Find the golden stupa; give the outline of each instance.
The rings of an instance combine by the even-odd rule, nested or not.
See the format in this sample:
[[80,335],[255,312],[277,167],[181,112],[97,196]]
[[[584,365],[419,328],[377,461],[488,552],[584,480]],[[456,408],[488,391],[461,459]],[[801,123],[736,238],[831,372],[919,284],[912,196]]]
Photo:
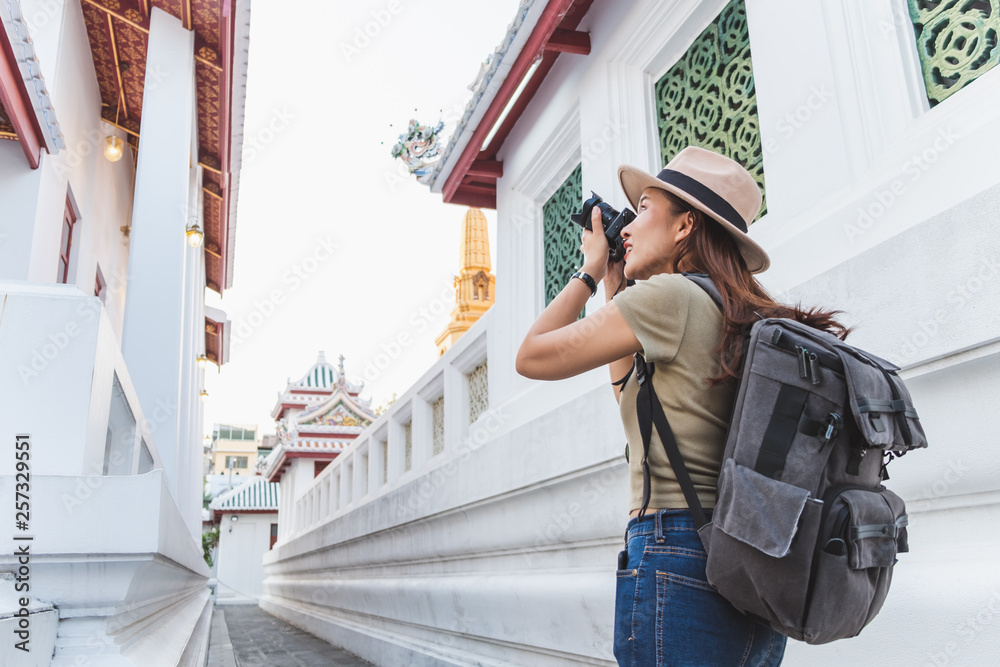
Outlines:
[[456,292],[456,305],[452,312],[449,324],[435,340],[440,354],[444,354],[494,303],[495,277],[491,272],[490,250],[486,217],[480,208],[470,208],[466,213],[463,224],[460,252],[460,270],[454,281]]

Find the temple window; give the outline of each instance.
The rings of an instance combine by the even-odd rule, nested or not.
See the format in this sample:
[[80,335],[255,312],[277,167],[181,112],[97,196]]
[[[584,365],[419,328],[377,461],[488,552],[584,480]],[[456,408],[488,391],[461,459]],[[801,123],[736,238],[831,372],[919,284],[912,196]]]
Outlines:
[[62,227],[62,233],[60,245],[59,262],[57,281],[59,283],[68,283],[71,258],[73,250],[73,241],[75,226],[77,219],[70,197],[67,196]]
[[975,80],[1000,62],[1000,48],[997,36],[1000,31],[1000,6],[996,1],[940,0],[907,0],[910,18],[914,28],[916,44],[928,101],[932,108]]
[[[763,160],[749,37],[744,0],[732,0],[697,38],[685,53],[655,84],[656,115],[659,130],[660,154],[664,165],[685,147],[692,145],[715,151],[737,161],[747,169],[764,192]],[[766,198],[759,217],[766,213]]]
[[565,286],[571,275],[582,265],[583,256],[579,249],[581,228],[571,222],[570,215],[579,212],[583,201],[582,182],[582,165],[578,165],[543,206],[544,289],[545,302],[547,306]]

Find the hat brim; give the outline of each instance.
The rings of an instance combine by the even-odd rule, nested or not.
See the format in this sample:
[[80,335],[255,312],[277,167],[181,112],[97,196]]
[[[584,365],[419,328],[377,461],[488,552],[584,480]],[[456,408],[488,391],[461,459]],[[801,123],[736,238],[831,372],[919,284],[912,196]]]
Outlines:
[[680,188],[665,182],[635,167],[623,165],[618,170],[620,185],[633,209],[638,212],[638,201],[645,188],[656,188],[669,192],[701,211],[708,217],[719,223],[733,237],[749,271],[755,274],[765,271],[770,265],[769,255],[745,233],[691,195]]

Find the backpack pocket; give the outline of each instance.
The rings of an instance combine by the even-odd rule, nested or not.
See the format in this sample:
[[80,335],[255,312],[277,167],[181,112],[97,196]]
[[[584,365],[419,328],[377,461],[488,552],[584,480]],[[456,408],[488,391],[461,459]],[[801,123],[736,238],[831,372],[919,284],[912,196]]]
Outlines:
[[890,365],[883,366],[877,361],[844,344],[836,349],[842,361],[847,382],[850,410],[867,446],[897,452],[905,452],[911,449],[927,447],[927,440],[907,389],[895,374],[897,367]]
[[719,518],[714,522],[715,528],[771,557],[781,558],[787,555],[804,509],[810,495],[808,491],[764,476],[749,468],[736,464],[733,459],[726,459],[720,476],[715,514]]
[[804,631],[809,643],[823,643],[838,638],[855,636],[871,621],[881,608],[889,588],[892,570],[897,554],[908,550],[906,533],[907,517],[902,499],[887,489],[841,488],[831,489],[825,496],[825,511],[817,542]]
[[768,477],[727,458],[719,478],[718,497],[712,521],[699,531],[708,552],[706,571],[709,582],[739,610],[792,637],[802,638],[799,633],[806,608],[809,572],[824,504],[811,497],[807,490]]

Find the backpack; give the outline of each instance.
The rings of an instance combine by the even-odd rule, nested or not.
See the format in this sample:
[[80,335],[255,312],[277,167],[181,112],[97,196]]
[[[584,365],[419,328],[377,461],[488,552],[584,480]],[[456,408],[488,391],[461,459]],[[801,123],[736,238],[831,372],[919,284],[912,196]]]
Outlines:
[[[878,614],[888,591],[897,553],[908,551],[904,500],[883,486],[889,460],[928,445],[908,391],[896,374],[898,367],[826,333],[790,319],[772,318],[754,322],[745,345],[744,359],[717,487],[717,500],[710,522],[699,501],[650,378],[655,369],[637,353],[634,368],[639,386],[637,410],[643,443],[644,512],[650,496],[648,457],[651,426],[655,425],[707,551],[707,580],[741,612],[785,635],[816,645],[857,635]],[[721,296],[709,277],[702,274],[684,274],[706,291],[721,308]]]

